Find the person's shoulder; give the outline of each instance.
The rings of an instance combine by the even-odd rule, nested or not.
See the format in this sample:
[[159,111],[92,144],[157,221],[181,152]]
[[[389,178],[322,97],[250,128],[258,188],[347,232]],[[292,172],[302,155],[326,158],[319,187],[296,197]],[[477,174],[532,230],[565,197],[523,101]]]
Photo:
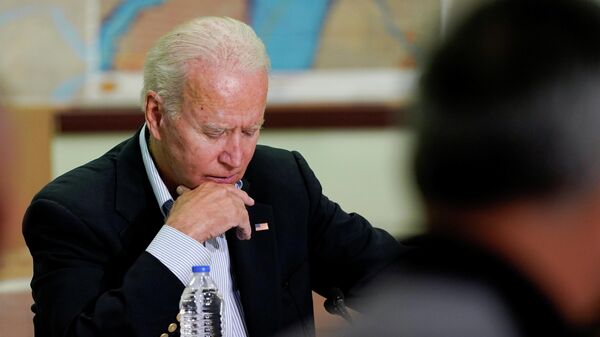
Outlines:
[[377,295],[370,297],[369,303],[363,303],[364,318],[352,328],[356,334],[348,334],[352,336],[372,335],[383,336],[436,336],[441,335],[453,337],[473,336],[492,337],[501,337],[518,336],[518,329],[509,309],[497,292],[486,284],[465,278],[415,272],[408,272],[379,283],[377,287]]
[[62,204],[80,200],[83,196],[87,196],[91,197],[98,194],[110,185],[111,178],[114,180],[114,165],[111,165],[111,159],[105,155],[101,157],[61,175],[49,183],[38,192],[34,198],[34,201],[40,199],[54,200]]
[[103,191],[114,185],[116,168],[116,158],[120,152],[125,142],[123,142],[110,150],[101,156],[91,161],[73,169],[55,178],[45,186],[34,196],[33,201],[41,199],[53,200],[60,203],[65,203],[76,202],[82,199],[84,195],[87,200],[101,195]]
[[286,188],[291,188],[294,186],[304,186],[304,172],[306,165],[303,158],[298,152],[262,145],[257,145],[254,155],[246,171],[246,178],[254,183],[258,183],[262,186],[271,186],[280,190]]
[[255,169],[262,170],[266,169],[273,170],[288,170],[293,167],[297,167],[298,163],[298,158],[302,156],[298,152],[264,145],[257,145],[254,155],[249,165],[249,170]]
[[284,149],[269,146],[265,145],[257,145],[252,161],[270,161],[293,160],[293,158],[295,151],[292,151]]

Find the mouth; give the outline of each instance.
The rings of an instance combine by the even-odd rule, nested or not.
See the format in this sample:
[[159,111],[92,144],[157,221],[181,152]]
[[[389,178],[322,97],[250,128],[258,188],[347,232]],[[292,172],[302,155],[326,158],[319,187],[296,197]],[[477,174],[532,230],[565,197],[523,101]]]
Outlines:
[[236,183],[239,179],[236,175],[233,175],[229,176],[225,176],[227,177],[219,176],[206,176],[206,179],[213,182],[221,184],[232,184]]

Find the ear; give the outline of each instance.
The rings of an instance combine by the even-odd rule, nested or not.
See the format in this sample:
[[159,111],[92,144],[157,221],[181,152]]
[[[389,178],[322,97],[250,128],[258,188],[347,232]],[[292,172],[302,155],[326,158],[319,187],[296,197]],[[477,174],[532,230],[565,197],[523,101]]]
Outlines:
[[161,137],[160,130],[166,116],[163,105],[163,101],[161,97],[155,92],[150,90],[146,93],[145,116],[146,123],[151,135],[156,139],[160,141]]

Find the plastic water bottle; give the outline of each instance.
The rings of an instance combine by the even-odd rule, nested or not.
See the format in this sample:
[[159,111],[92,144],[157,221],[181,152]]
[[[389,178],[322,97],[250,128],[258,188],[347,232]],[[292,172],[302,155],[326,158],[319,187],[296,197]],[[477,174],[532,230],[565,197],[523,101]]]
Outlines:
[[193,277],[190,282],[183,292],[180,302],[180,316],[181,337],[219,337],[223,336],[222,323],[223,301],[221,296],[218,292],[217,286],[209,275],[210,270],[210,266],[192,266]]

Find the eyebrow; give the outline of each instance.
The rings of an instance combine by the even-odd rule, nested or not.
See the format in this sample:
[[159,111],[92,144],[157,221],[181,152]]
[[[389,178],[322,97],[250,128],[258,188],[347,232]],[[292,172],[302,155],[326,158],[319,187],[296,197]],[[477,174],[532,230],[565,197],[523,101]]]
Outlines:
[[250,127],[250,129],[261,129],[265,121],[264,117],[263,119],[262,119],[258,122]]
[[207,123],[203,125],[202,124],[202,129],[204,130],[217,131],[226,130],[229,128],[213,123]]
[[[205,130],[216,131],[226,131],[232,129],[225,126],[214,123],[209,122],[205,124],[201,127]],[[264,118],[258,122],[251,126],[242,128],[243,130],[254,129],[261,129],[265,121]]]

